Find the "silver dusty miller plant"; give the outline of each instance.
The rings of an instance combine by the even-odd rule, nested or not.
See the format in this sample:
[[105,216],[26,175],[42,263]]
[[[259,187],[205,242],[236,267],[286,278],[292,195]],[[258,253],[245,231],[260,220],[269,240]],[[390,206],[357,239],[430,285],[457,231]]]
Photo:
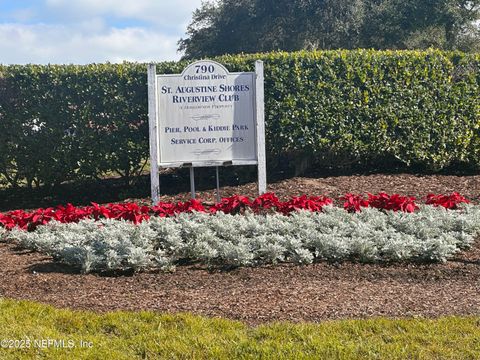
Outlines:
[[51,255],[55,260],[81,268],[84,272],[122,270],[130,269],[136,271],[155,268],[171,271],[179,261],[197,262],[210,266],[230,267],[235,266],[253,266],[286,262],[308,264],[317,261],[340,261],[351,260],[363,262],[402,261],[416,260],[427,261],[444,261],[462,249],[468,248],[480,232],[480,206],[466,205],[462,209],[453,211],[431,206],[421,206],[420,210],[411,214],[366,208],[358,213],[349,213],[340,208],[327,206],[322,213],[299,211],[287,216],[277,214],[260,216],[249,213],[235,216],[223,214],[185,213],[169,218],[153,218],[138,225],[118,220],[84,220],[78,223],[63,224],[54,222],[41,226],[34,232],[15,230],[8,232],[0,230],[0,237],[18,243],[23,247]]

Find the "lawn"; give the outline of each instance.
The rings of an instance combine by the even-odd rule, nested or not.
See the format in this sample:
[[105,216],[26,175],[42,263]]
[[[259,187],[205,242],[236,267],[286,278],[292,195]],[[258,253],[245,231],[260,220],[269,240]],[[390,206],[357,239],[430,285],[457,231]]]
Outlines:
[[[0,339],[31,340],[20,344],[31,347],[26,349],[0,348],[0,358],[5,359],[29,359],[34,358],[57,359],[154,359],[162,358],[175,359],[230,359],[234,358],[299,359],[307,358],[350,359],[366,358],[371,359],[480,359],[480,317],[445,317],[437,319],[390,319],[376,318],[365,320],[350,320],[328,321],[317,324],[272,323],[256,327],[250,327],[240,322],[217,318],[207,318],[185,314],[163,314],[152,312],[120,312],[100,313],[63,310],[37,303],[2,299],[0,303]],[[55,347],[55,344],[46,345],[45,340],[57,340],[57,346],[63,344],[58,340],[63,340],[64,347]],[[4,340],[2,346],[7,347]],[[80,341],[85,345],[81,348]]]

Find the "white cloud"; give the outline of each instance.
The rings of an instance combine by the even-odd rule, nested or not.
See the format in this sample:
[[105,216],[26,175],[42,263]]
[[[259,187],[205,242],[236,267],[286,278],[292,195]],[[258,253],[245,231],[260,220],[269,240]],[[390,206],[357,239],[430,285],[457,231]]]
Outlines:
[[121,1],[117,0],[46,0],[47,6],[52,10],[58,11],[61,15],[77,19],[82,17],[99,16],[112,16],[125,19],[132,19],[149,22],[151,25],[163,28],[172,27],[184,27],[185,21],[191,18],[192,12],[201,5],[202,0],[125,0]]
[[176,52],[178,40],[183,37],[193,11],[201,5],[202,0],[35,0],[38,2],[30,2],[30,7],[19,7],[8,13],[9,22],[0,23],[0,63],[6,64],[45,63],[71,63],[80,64],[96,62],[149,61],[178,60],[181,55]]
[[100,19],[92,19],[90,23],[85,22],[73,27],[69,27],[62,25],[52,25],[38,24],[32,25],[10,24],[0,24],[0,63],[7,64],[44,63],[67,63],[82,64],[96,62],[121,62],[125,60],[132,61],[152,61],[175,60],[179,57],[176,51],[178,37],[165,35],[161,33],[143,28],[107,28]]

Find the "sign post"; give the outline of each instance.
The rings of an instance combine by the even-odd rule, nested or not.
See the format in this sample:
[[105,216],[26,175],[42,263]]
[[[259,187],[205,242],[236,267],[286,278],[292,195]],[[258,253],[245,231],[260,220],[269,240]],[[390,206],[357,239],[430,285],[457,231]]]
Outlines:
[[155,65],[148,66],[148,79],[151,179],[152,200],[155,205],[159,200],[160,189],[158,169],[164,167],[190,167],[192,199],[195,197],[193,172],[194,167],[215,167],[231,165],[256,165],[258,169],[258,186],[259,194],[266,192],[265,142],[264,109],[264,91],[263,64],[260,60],[255,63],[255,72],[245,72],[231,73],[221,64],[208,60],[201,60],[188,65],[181,74],[167,75],[156,75]]
[[266,192],[266,164],[265,141],[264,109],[264,70],[262,61],[256,61],[255,65],[256,83],[256,115],[257,137],[257,147],[258,181],[258,189],[260,195]]
[[152,201],[155,205],[159,202],[160,190],[159,176],[158,155],[158,112],[157,105],[156,68],[154,64],[148,64],[148,104],[149,126],[149,136],[150,158],[151,195]]

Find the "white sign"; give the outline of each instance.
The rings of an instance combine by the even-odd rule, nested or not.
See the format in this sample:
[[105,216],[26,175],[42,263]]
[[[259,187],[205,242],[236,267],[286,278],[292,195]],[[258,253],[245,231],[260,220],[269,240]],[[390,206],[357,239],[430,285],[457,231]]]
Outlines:
[[259,173],[259,193],[265,193],[266,187],[264,129],[263,78],[263,62],[256,61],[256,72],[231,73],[222,65],[214,61],[202,60],[187,66],[182,74],[168,75],[156,75],[155,65],[149,65],[148,77],[151,169],[152,199],[154,203],[158,202],[159,192],[158,167],[190,167],[193,175],[193,167],[233,165],[258,165]]
[[200,61],[192,64],[185,69],[181,75],[163,75],[157,76],[159,135],[159,165],[164,167],[173,166],[180,166],[186,163],[191,163],[195,166],[202,166],[221,165],[227,161],[257,164],[255,126],[255,73],[229,73],[221,64],[210,61]]

